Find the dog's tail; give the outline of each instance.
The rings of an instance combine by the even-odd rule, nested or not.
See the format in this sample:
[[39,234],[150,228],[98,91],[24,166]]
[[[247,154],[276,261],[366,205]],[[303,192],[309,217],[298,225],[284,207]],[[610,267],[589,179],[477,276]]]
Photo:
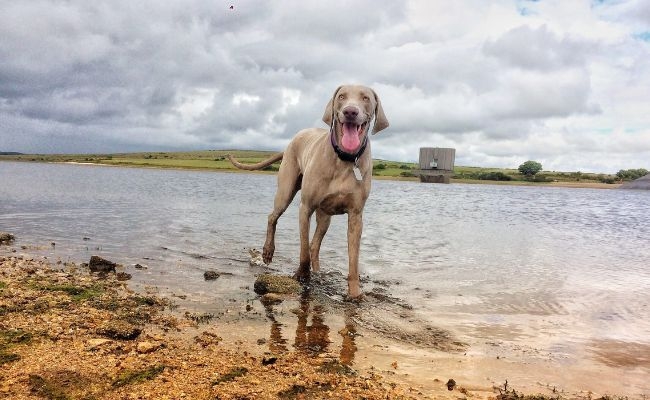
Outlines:
[[265,160],[255,164],[243,164],[238,161],[230,154],[226,155],[230,161],[236,168],[246,170],[257,170],[262,169],[282,159],[284,153],[280,152],[275,154],[269,158]]

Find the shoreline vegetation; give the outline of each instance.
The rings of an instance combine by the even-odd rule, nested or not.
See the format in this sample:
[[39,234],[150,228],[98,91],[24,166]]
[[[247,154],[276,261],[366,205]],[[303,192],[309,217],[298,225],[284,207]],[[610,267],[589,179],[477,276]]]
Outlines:
[[[226,157],[227,154],[232,154],[244,163],[256,163],[277,152],[268,151],[234,150],[207,150],[203,151],[177,152],[153,152],[98,154],[0,154],[0,161],[8,161],[92,164],[131,167],[186,169],[229,172],[251,172],[239,170],[232,166]],[[453,183],[511,185],[592,188],[613,189],[619,187],[622,182],[613,174],[606,174],[574,172],[542,171],[533,178],[526,178],[517,169],[455,166],[451,181]],[[414,172],[418,167],[417,163],[413,163],[374,159],[373,177],[379,179],[388,179],[418,181],[419,179]],[[276,173],[280,163],[276,163],[257,173]]]

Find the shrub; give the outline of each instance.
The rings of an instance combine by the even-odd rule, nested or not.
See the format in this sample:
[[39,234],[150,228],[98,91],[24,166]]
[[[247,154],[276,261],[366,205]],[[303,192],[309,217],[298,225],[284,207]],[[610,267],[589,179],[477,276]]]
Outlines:
[[400,176],[403,177],[415,177],[415,174],[410,171],[402,171],[401,173],[400,171]]
[[513,178],[509,176],[502,172],[498,171],[496,172],[487,172],[478,174],[477,178],[480,180],[505,181],[509,181]]
[[383,170],[386,169],[386,164],[382,163],[380,163],[376,165],[375,164],[374,168],[379,170]]
[[648,174],[648,170],[647,170],[643,168],[638,168],[640,169],[635,169],[619,170],[616,174],[617,177],[622,180],[634,180],[644,176]]

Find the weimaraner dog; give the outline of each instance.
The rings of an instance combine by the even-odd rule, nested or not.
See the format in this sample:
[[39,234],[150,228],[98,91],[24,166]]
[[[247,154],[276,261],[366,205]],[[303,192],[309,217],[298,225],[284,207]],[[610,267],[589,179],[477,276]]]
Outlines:
[[[372,133],[377,133],[389,126],[379,98],[373,90],[367,87],[355,85],[346,85],[338,87],[325,109],[323,121],[330,126],[329,130],[317,128],[310,128],[298,132],[284,151],[256,164],[241,164],[229,154],[229,159],[236,168],[256,171],[282,159],[278,174],[278,184],[273,210],[268,219],[266,239],[263,250],[264,263],[271,263],[275,248],[274,238],[278,219],[288,207],[297,192],[301,190],[301,201],[299,211],[300,242],[300,263],[295,277],[304,282],[310,278],[310,265],[314,272],[319,270],[319,252],[322,240],[329,227],[332,215],[348,213],[347,243],[349,260],[348,298],[355,299],[360,297],[359,258],[363,208],[370,192],[373,166],[368,135],[374,118]],[[316,212],[316,229],[310,246],[309,237],[311,215]]]

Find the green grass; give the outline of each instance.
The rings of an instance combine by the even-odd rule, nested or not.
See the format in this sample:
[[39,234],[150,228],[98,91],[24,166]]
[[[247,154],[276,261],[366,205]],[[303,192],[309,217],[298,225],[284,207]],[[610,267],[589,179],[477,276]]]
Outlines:
[[[42,162],[69,162],[90,163],[138,167],[188,169],[222,171],[238,171],[226,158],[226,154],[233,154],[241,163],[255,163],[263,160],[276,153],[269,151],[224,150],[206,150],[204,151],[176,152],[154,152],[99,154],[40,154],[0,155],[0,160]],[[455,166],[452,178],[454,182],[510,184],[544,184],[544,182],[530,182],[514,168],[487,168],[467,166]],[[418,164],[385,160],[373,160],[374,166],[373,175],[380,178],[417,180],[413,170],[418,168]],[[537,175],[547,182],[566,182],[593,183],[612,182],[616,181],[616,175],[574,172],[542,171]],[[500,172],[512,178],[510,182],[482,180],[481,175],[491,172]],[[278,168],[279,163],[275,163],[269,170],[262,173],[271,173]]]
[[50,291],[63,292],[67,294],[75,301],[79,302],[95,298],[99,296],[103,293],[103,288],[100,286],[84,287],[68,284],[61,285],[49,285],[36,287],[41,290]]
[[112,386],[117,388],[131,384],[140,383],[153,379],[165,370],[165,365],[156,365],[142,370],[128,370],[122,373],[113,381]]
[[236,378],[244,376],[248,373],[248,369],[244,367],[235,367],[225,374],[222,374],[219,378],[212,382],[212,386],[215,386],[224,383],[230,382],[235,380]]

